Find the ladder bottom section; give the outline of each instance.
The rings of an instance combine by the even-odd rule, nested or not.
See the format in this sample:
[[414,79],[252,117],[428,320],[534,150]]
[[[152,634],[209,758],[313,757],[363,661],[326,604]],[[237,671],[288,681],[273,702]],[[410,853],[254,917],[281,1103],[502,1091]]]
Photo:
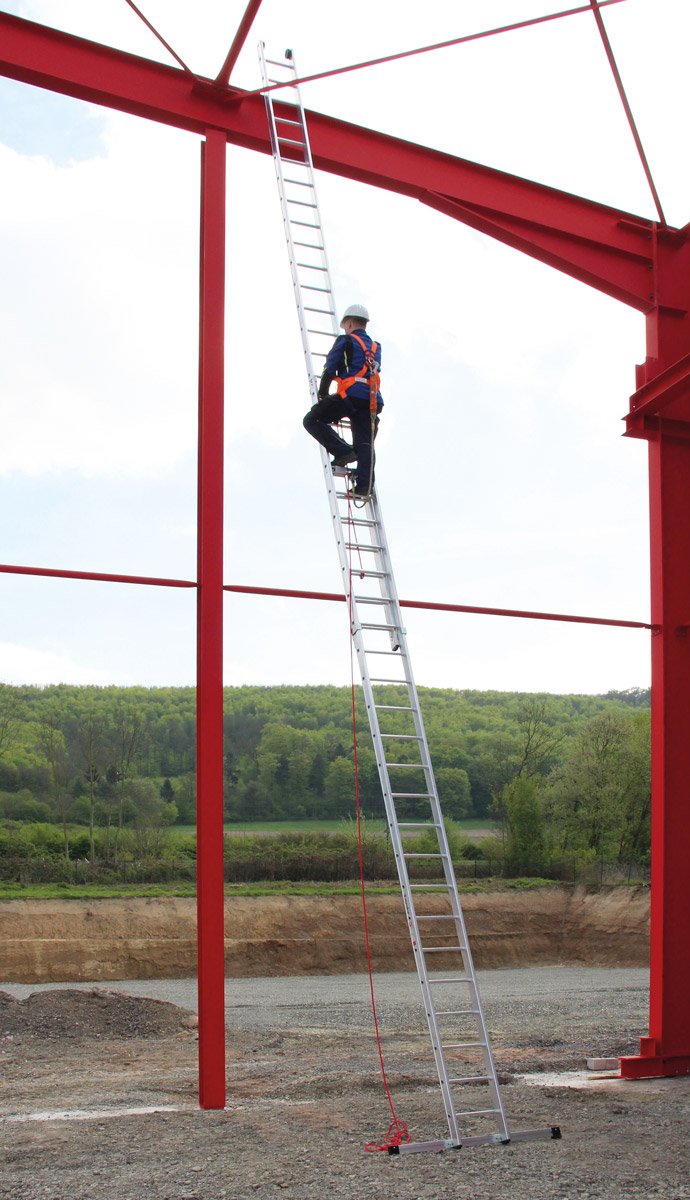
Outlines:
[[396,1146],[388,1146],[388,1155],[395,1155],[430,1152],[437,1153],[448,1150],[456,1150],[483,1145],[509,1145],[518,1141],[547,1140],[560,1140],[562,1135],[559,1126],[548,1126],[543,1128],[512,1132],[508,1138],[504,1138],[499,1134],[491,1134],[464,1138],[461,1142],[454,1142],[449,1139],[424,1142],[413,1142]]

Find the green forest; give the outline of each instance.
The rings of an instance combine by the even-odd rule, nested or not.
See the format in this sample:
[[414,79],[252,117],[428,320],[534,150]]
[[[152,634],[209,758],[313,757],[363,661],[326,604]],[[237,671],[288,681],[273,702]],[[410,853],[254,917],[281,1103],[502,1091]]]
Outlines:
[[[645,862],[650,842],[650,692],[640,689],[597,695],[543,695],[419,688],[420,701],[444,815],[455,821],[493,819],[500,842],[512,855],[536,857],[548,853]],[[166,830],[195,824],[195,690],[191,688],[104,687],[58,685],[41,688],[0,686],[0,854],[11,850],[13,836],[27,823],[43,829],[46,845],[60,839],[66,857],[93,855],[96,838],[101,856],[117,859],[119,846],[136,831],[140,856],[155,856]],[[226,822],[347,819],[356,813],[351,689],[326,686],[280,687],[242,686],[224,691],[224,805]],[[356,706],[358,781],[362,812],[369,818],[383,818],[383,805],[362,696],[358,690]],[[424,805],[410,796],[398,815],[414,820]],[[404,698],[393,684],[380,697],[381,703],[394,706]],[[396,744],[399,762],[409,761],[409,741]]]

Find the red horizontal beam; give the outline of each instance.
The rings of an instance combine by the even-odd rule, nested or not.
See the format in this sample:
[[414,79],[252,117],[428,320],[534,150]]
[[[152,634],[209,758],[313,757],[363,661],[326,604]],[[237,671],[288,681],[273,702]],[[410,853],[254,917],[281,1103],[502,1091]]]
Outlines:
[[[419,200],[642,311],[650,312],[657,302],[651,284],[652,222],[580,197],[315,112],[306,113],[314,162],[319,169]],[[203,135],[210,129],[222,130],[230,143],[268,154],[272,152],[263,98],[207,80],[195,81],[179,69],[118,51],[0,12],[0,73],[24,82]],[[669,295],[663,302],[676,303]]]
[[[399,599],[401,607],[497,616],[626,627],[652,629],[651,625],[641,622],[529,611],[441,603]],[[345,594],[231,585],[225,585],[224,590],[239,593],[313,599],[328,601],[346,601]]]
[[186,588],[196,588],[196,581],[179,580],[175,579],[114,574],[19,566],[15,565],[0,565],[0,573],[7,573],[60,578],[66,578],[108,582]]
[[[532,611],[462,605],[410,600],[399,600],[401,607],[463,613],[624,627],[651,629],[651,625],[641,622]],[[146,585],[187,588],[196,588],[196,581],[185,580],[29,567],[0,564],[0,573],[6,573]],[[271,588],[243,585],[224,585],[223,590],[232,593],[343,602],[347,599],[344,594],[306,590]]]

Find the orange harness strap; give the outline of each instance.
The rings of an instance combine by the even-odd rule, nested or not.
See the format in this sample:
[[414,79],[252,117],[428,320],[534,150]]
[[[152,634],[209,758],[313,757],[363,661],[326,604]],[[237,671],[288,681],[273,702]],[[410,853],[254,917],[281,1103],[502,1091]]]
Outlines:
[[337,394],[345,399],[348,389],[356,382],[360,380],[364,381],[364,377],[368,374],[370,393],[370,408],[373,414],[377,410],[377,393],[380,383],[380,377],[376,369],[375,355],[378,343],[373,342],[369,351],[363,341],[357,334],[353,333],[349,335],[358,342],[364,353],[365,361],[359,372],[355,375],[338,380]]

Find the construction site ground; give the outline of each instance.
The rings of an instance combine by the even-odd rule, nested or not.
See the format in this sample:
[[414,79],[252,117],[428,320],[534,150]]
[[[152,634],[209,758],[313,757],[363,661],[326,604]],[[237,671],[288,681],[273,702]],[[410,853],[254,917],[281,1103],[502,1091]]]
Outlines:
[[[383,1141],[392,1119],[381,1080],[367,974],[343,972],[342,952],[334,972],[277,969],[269,947],[266,973],[258,974],[255,945],[249,973],[226,979],[227,1105],[224,1111],[201,1111],[198,1105],[196,984],[193,978],[0,982],[1,1142],[0,1198],[12,1200],[266,1200],[282,1196],[299,1200],[449,1200],[455,1196],[491,1200],[566,1200],[578,1198],[690,1200],[690,1078],[630,1082],[588,1071],[587,1058],[637,1053],[639,1035],[647,1033],[648,971],[642,966],[564,964],[561,932],[553,930],[560,965],[541,962],[530,966],[482,967],[479,978],[511,1130],[560,1126],[563,1138],[396,1157],[364,1148]],[[395,1110],[415,1141],[447,1137],[447,1128],[414,971],[382,971],[374,977],[386,1072]],[[604,895],[598,919],[586,918],[613,942],[625,912]],[[521,920],[529,924],[535,910],[522,908]],[[510,938],[510,962],[520,952]]]

